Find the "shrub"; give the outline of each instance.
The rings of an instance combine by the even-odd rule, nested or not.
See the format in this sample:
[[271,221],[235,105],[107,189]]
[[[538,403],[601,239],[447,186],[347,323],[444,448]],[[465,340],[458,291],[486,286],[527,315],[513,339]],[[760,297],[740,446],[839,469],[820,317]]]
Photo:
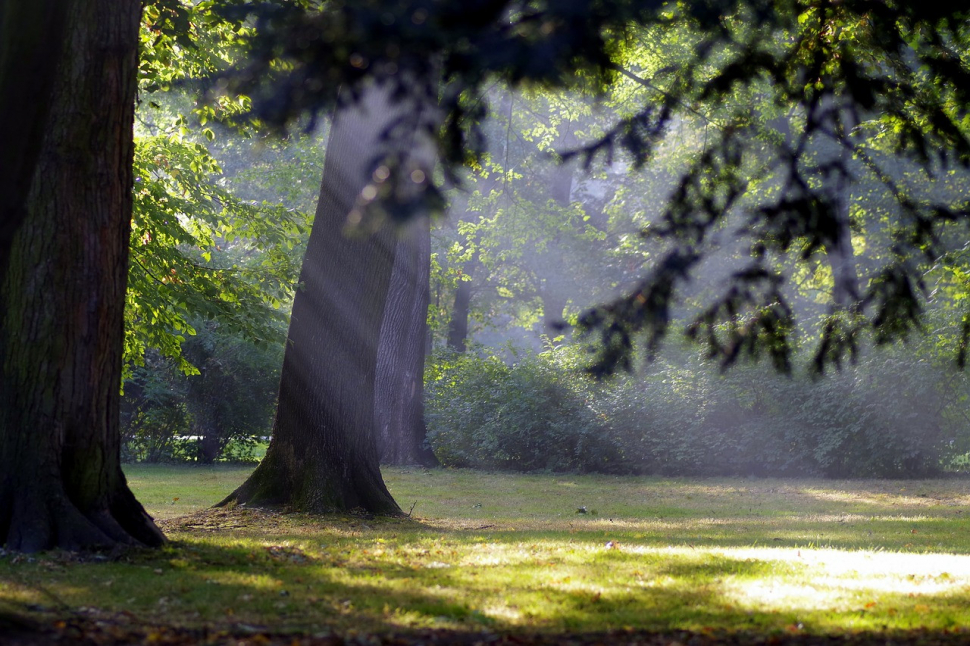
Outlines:
[[540,354],[519,354],[514,364],[508,365],[494,356],[469,353],[438,355],[426,385],[428,436],[436,455],[443,465],[526,471],[610,471],[619,469],[618,454],[592,404],[591,391],[594,385],[572,371],[572,360],[562,348],[551,348]]
[[437,356],[429,373],[427,404],[430,442],[443,465],[516,470],[594,471],[688,475],[810,475],[834,477],[924,477],[940,473],[945,465],[958,465],[970,448],[965,375],[948,373],[932,356],[920,357],[910,349],[884,349],[839,372],[817,379],[777,375],[764,366],[740,364],[723,374],[692,352],[670,353],[633,375],[625,375],[597,385],[580,374],[581,360],[576,348],[558,347],[536,354],[518,352],[508,364],[488,353]]

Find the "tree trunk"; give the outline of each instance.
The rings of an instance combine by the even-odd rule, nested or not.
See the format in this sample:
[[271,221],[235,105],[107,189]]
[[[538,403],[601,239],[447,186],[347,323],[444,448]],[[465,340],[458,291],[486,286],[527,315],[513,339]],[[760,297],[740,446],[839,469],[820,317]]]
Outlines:
[[[851,191],[848,174],[852,156],[844,149],[840,149],[840,159],[844,173],[835,178],[834,197],[835,236],[833,242],[825,246],[826,256],[833,275],[833,303],[837,309],[857,308],[859,301],[859,280],[856,259],[852,244],[852,234],[850,226]],[[841,135],[843,131],[840,125],[837,130]]]
[[120,466],[119,407],[122,363],[123,323],[131,213],[134,96],[136,85],[138,31],[141,5],[138,0],[92,0],[70,4],[64,59],[54,86],[45,137],[26,202],[26,217],[12,237],[7,271],[0,289],[0,494],[0,541],[10,549],[28,551],[160,544],[165,540],[128,488]]
[[[562,261],[561,237],[557,234],[551,249],[540,255],[539,269],[548,271],[549,275],[540,279],[539,291],[543,306],[543,332],[554,338],[561,334],[563,326],[563,313],[568,302],[568,295],[571,291],[571,285],[567,284],[569,274]],[[568,207],[571,203],[575,163],[558,163],[551,171],[550,184],[550,197],[561,207]],[[566,151],[575,147],[578,143],[571,121],[565,120],[560,126],[563,130],[559,144],[559,150]]]
[[838,236],[835,242],[825,246],[826,256],[833,275],[833,302],[837,309],[843,309],[856,307],[859,300],[859,293],[858,289],[859,281],[856,260],[851,240],[851,231],[849,226],[847,197],[842,197],[839,205]]
[[392,224],[383,221],[369,236],[359,229],[346,233],[349,223],[359,220],[362,190],[367,186],[373,161],[381,156],[381,134],[408,109],[405,103],[390,105],[388,87],[372,86],[364,92],[359,104],[341,108],[335,116],[327,149],[319,203],[300,278],[302,286],[295,297],[284,360],[272,440],[266,456],[248,480],[220,504],[237,503],[287,506],[316,513],[361,508],[374,513],[401,514],[382,480],[374,428],[374,388],[380,330],[394,262],[396,238]]
[[[463,353],[467,348],[468,324],[473,286],[471,280],[461,280],[457,284],[450,322],[448,328],[447,347],[454,352]],[[464,275],[472,278],[474,261],[465,265],[464,269]]]
[[423,402],[424,393],[423,386],[426,345],[428,308],[430,300],[430,219],[420,218],[399,241],[381,329],[376,378],[375,415],[382,464],[437,466],[437,460],[427,444]]
[[183,355],[198,368],[199,374],[188,377],[185,404],[191,418],[190,428],[192,435],[197,436],[196,457],[203,464],[211,465],[219,458],[228,441],[219,399],[225,396],[226,386],[222,365],[206,347],[204,343],[183,346]]
[[540,290],[540,296],[543,306],[543,321],[544,333],[554,338],[562,334],[564,323],[563,313],[568,302],[564,286],[561,281],[554,278],[543,279],[543,284]]
[[[573,177],[576,163],[563,163],[560,158],[551,172],[550,185],[550,195],[555,202],[563,207],[568,207],[572,200]],[[576,148],[579,142],[575,134],[572,122],[565,119],[560,125],[561,134],[557,150],[566,152]]]

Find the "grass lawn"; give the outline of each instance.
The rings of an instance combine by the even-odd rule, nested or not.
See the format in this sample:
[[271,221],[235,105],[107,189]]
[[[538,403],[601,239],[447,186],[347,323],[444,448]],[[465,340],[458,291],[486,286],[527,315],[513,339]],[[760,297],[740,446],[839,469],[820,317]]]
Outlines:
[[244,509],[206,511],[247,476],[249,468],[130,466],[126,469],[133,489],[173,541],[167,548],[91,562],[57,554],[0,557],[0,606],[48,614],[86,612],[102,616],[124,615],[140,622],[235,631],[376,632],[437,628],[468,631],[587,632],[630,629],[669,632],[745,631],[766,635],[839,635],[887,631],[941,634],[970,626],[970,497],[970,480],[846,481],[749,479],[679,479],[593,476],[493,474],[460,470],[386,469],[385,481],[410,519],[371,518],[351,515],[319,517]]

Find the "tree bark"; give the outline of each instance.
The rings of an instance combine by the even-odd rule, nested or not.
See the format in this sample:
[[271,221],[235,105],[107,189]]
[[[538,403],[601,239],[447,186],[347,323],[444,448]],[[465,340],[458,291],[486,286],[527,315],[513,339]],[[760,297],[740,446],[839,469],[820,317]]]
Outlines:
[[848,196],[842,195],[837,206],[838,212],[838,232],[836,240],[825,247],[826,257],[833,275],[833,286],[832,297],[834,306],[839,309],[855,308],[860,300],[858,287],[859,281],[855,255],[852,245],[848,213]]
[[382,464],[436,466],[438,462],[426,441],[427,431],[424,418],[423,385],[426,352],[427,320],[430,297],[430,219],[421,217],[398,241],[397,251],[382,323],[378,356],[375,401],[375,417]]
[[327,149],[319,203],[301,274],[302,287],[295,297],[284,360],[272,440],[266,456],[248,480],[223,501],[260,505],[285,506],[312,512],[328,512],[361,508],[373,513],[398,514],[402,513],[381,478],[375,433],[374,398],[379,336],[395,258],[396,235],[391,223],[383,222],[369,235],[358,229],[347,235],[348,222],[359,221],[362,192],[368,184],[373,161],[382,155],[382,134],[410,108],[407,101],[391,104],[389,87],[373,85],[363,92],[359,104],[342,107],[335,116]]
[[64,58],[53,89],[46,131],[26,202],[25,218],[12,237],[7,272],[0,287],[0,486],[0,541],[10,549],[28,551],[58,548],[71,550],[129,545],[160,545],[165,539],[128,488],[120,466],[119,406],[122,362],[123,324],[131,214],[134,97],[136,85],[138,32],[141,7],[139,0],[91,0],[69,4]]

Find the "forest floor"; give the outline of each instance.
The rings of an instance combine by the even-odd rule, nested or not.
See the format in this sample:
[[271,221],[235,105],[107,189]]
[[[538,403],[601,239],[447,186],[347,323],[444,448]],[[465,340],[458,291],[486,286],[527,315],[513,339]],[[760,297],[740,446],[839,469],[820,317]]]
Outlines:
[[970,518],[970,480],[851,481],[681,478],[495,474],[462,470],[386,469],[386,482],[409,518],[379,518],[352,514],[322,517],[243,508],[208,510],[247,476],[248,467],[157,467],[136,465],[126,468],[133,489],[172,541],[163,549],[88,556],[53,553],[28,556],[0,553],[0,643],[308,643],[579,643],[705,644],[710,643],[965,643],[970,641]]

